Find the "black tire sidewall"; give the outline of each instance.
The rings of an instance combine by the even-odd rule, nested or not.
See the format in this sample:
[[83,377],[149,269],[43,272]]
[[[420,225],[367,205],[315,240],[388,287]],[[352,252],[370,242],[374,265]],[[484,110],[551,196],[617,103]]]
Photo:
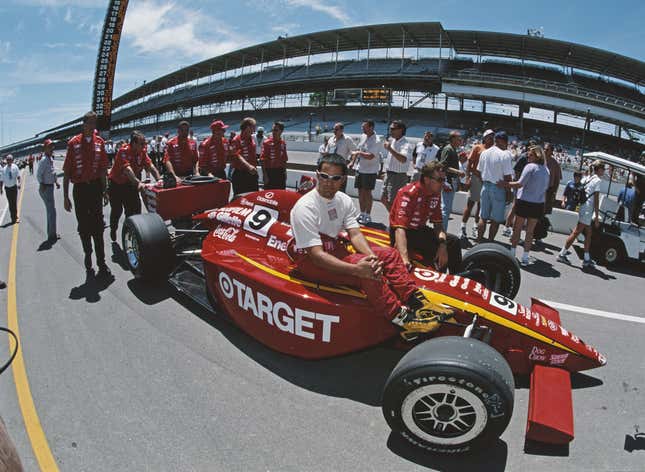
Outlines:
[[[514,400],[514,384],[511,370],[500,354],[480,341],[461,338],[454,338],[479,343],[471,353],[471,358],[458,358],[449,352],[443,354],[439,352],[446,344],[436,346],[428,356],[409,356],[414,349],[404,356],[395,368],[387,382],[383,396],[383,413],[390,427],[413,445],[431,452],[442,453],[463,453],[480,447],[497,439],[506,428],[512,415]],[[417,389],[436,384],[450,385],[461,388],[471,393],[481,400],[486,409],[487,422],[480,434],[466,442],[454,445],[446,445],[429,442],[418,436],[408,428],[402,417],[402,405],[407,396]],[[451,341],[453,351],[459,348],[459,341]],[[473,359],[481,353],[481,360]],[[422,350],[419,354],[425,354]]]
[[133,268],[126,253],[126,263],[137,279],[150,280],[157,280],[167,277],[174,263],[175,256],[168,230],[160,217],[155,214],[139,214],[127,218],[123,226],[122,241],[124,251],[126,251],[125,236],[127,232],[131,232],[137,240],[139,251],[139,263],[137,268]]
[[[486,267],[494,267],[503,271],[503,289],[497,292],[509,299],[514,299],[519,290],[521,282],[521,271],[518,262],[510,254],[506,248],[496,243],[483,243],[472,248],[465,253],[462,264],[462,269],[466,271],[479,268],[486,270]],[[486,287],[492,290],[492,287]]]

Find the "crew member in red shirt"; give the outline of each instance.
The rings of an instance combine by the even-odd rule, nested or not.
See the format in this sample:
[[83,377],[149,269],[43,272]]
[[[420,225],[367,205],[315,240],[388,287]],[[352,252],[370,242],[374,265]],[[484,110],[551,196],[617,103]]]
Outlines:
[[178,126],[178,135],[167,141],[163,162],[167,172],[173,176],[177,181],[179,177],[184,177],[190,175],[197,175],[198,154],[196,141],[188,138],[190,124],[186,121],[181,121]]
[[[390,211],[390,242],[400,253],[403,261],[410,270],[412,266],[409,251],[415,251],[421,254],[425,261],[434,261],[437,269],[442,270],[447,267],[452,274],[459,272],[461,265],[461,248],[458,238],[445,232],[442,225],[441,196],[442,187],[445,180],[445,176],[441,163],[434,161],[425,165],[421,171],[420,180],[406,185],[398,191]],[[428,221],[434,225],[433,229],[427,226]]]
[[103,214],[103,203],[107,201],[107,173],[108,161],[104,146],[104,141],[95,130],[96,126],[97,116],[93,110],[83,116],[82,133],[72,138],[68,143],[66,158],[63,165],[64,175],[64,207],[66,211],[71,212],[72,204],[69,198],[69,182],[73,182],[73,193],[74,205],[78,226],[78,231],[84,251],[84,264],[88,274],[93,273],[92,260],[92,239],[96,256],[96,261],[99,270],[97,276],[105,278],[110,277],[111,273],[105,262],[105,256],[103,236],[104,225]]
[[237,194],[259,190],[258,181],[256,143],[253,137],[253,133],[255,132],[256,122],[254,118],[244,118],[241,123],[240,128],[240,134],[236,136],[230,141],[232,153],[231,164],[233,170],[232,177],[233,193]]
[[130,139],[130,143],[120,148],[114,160],[114,164],[109,174],[109,191],[111,211],[110,216],[110,235],[112,242],[116,241],[119,220],[124,210],[126,218],[132,215],[141,213],[141,202],[138,192],[144,190],[145,186],[141,181],[142,171],[145,169],[157,179],[161,178],[159,173],[146,152],[146,146],[145,136],[140,131],[132,131]]
[[210,128],[213,134],[204,140],[199,147],[199,168],[201,175],[207,175],[226,179],[225,170],[226,164],[229,160],[230,146],[228,141],[225,137],[225,130],[229,127],[220,120],[216,120],[211,123]]
[[263,142],[261,157],[263,171],[264,189],[286,189],[286,164],[288,159],[285,141],[281,137],[284,130],[284,123],[277,121],[273,123],[272,132],[272,136],[267,139]]

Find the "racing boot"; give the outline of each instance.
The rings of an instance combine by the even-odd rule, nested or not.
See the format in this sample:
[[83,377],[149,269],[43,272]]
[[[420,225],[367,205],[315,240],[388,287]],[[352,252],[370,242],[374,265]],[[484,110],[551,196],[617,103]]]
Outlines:
[[415,291],[408,301],[408,307],[402,307],[400,313],[391,321],[395,324],[403,328],[401,335],[406,341],[411,341],[415,339],[420,335],[435,332],[444,321],[453,320],[453,309],[435,303],[429,300],[419,291]]

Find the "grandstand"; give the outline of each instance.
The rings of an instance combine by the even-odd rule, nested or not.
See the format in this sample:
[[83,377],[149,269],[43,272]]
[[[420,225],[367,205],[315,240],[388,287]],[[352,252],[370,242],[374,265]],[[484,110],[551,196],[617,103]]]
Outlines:
[[[199,129],[215,114],[232,123],[245,115],[259,116],[261,123],[267,124],[276,119],[286,120],[288,132],[308,132],[310,119],[315,126],[338,120],[357,124],[365,115],[375,119],[383,127],[389,117],[401,118],[410,123],[409,135],[421,134],[425,128],[476,130],[484,126],[504,127],[517,136],[524,137],[536,134],[558,138],[561,142],[589,149],[600,148],[631,157],[645,147],[645,62],[587,46],[540,37],[494,32],[447,30],[438,22],[363,26],[332,30],[284,38],[235,51],[194,64],[146,83],[114,99],[111,132],[117,137],[136,127],[155,134],[173,130],[177,118],[190,118]],[[334,89],[367,87],[393,89],[390,103],[335,102],[329,98]],[[27,140],[4,147],[0,152],[27,153],[45,137],[63,140],[78,132],[81,119],[75,119]],[[312,94],[318,94],[319,100],[312,100]]]

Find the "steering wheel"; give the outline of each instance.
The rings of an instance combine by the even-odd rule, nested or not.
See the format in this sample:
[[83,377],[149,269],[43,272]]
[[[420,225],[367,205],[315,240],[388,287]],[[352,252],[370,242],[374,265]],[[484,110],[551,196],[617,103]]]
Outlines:
[[212,183],[220,181],[221,179],[217,177],[205,176],[192,175],[192,176],[185,177],[182,181],[182,183],[192,185],[198,185]]

